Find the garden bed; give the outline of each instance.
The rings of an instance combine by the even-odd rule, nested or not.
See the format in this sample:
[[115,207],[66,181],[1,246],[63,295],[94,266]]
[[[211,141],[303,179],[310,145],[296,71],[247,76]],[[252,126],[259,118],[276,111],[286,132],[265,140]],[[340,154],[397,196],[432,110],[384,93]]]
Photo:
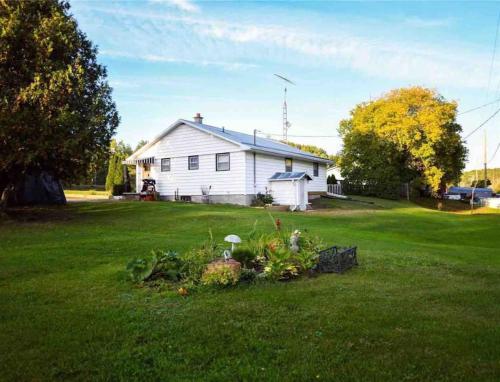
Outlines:
[[250,283],[258,281],[289,281],[305,275],[310,276],[323,272],[328,273],[332,272],[341,273],[357,264],[356,247],[346,248],[336,246],[327,248],[319,237],[297,230],[291,231],[281,230],[281,223],[279,219],[275,222],[275,231],[258,235],[256,227],[242,239],[235,235],[227,235],[225,244],[217,243],[209,230],[209,238],[204,243],[182,254],[172,251],[153,250],[150,257],[133,259],[127,266],[131,279],[135,282],[146,285],[152,281],[156,287],[159,281],[163,281],[178,289],[180,294],[185,295],[191,290],[203,286],[227,287],[242,283]]

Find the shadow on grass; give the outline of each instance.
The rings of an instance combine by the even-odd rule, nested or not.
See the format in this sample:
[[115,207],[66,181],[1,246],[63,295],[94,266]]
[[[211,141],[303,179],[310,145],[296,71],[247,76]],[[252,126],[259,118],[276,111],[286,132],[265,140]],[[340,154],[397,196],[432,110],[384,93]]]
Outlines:
[[74,219],[77,215],[75,210],[70,208],[67,206],[51,206],[46,205],[42,206],[25,206],[9,207],[6,211],[4,216],[0,220],[0,224],[4,224],[14,222],[24,223],[37,222],[68,221]]

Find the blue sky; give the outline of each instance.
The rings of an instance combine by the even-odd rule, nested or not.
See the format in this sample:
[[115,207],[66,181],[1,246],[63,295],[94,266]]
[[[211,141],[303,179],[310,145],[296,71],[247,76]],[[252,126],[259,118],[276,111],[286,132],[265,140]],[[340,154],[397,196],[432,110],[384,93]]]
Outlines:
[[[289,119],[292,124],[289,134],[303,136],[335,136],[339,120],[349,117],[349,111],[358,103],[377,97],[393,88],[418,84],[433,88],[450,100],[456,100],[462,112],[500,97],[500,40],[492,66],[493,49],[500,2],[331,2],[327,1],[287,2],[220,2],[177,0],[114,1],[73,1],[71,11],[79,22],[80,27],[99,48],[99,61],[108,67],[109,78],[121,118],[117,136],[133,146],[141,139],[150,139],[178,118],[191,118],[197,111],[203,114],[206,123],[251,133],[254,128],[272,134],[281,134],[282,85],[272,74],[279,73],[294,80],[297,85],[289,87]],[[465,133],[470,132],[499,107],[500,103],[458,116]],[[468,168],[479,167],[482,160],[483,130],[467,140],[470,151]],[[339,138],[294,138],[290,140],[319,145],[333,154],[342,147]],[[489,158],[500,141],[499,116],[484,126],[489,137]],[[500,167],[500,151],[489,165]]]

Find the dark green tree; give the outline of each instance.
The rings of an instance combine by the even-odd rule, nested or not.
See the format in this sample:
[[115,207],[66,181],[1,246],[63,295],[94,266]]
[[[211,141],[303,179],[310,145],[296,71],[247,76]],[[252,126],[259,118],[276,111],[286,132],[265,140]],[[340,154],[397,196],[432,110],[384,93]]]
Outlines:
[[106,191],[112,191],[114,185],[120,185],[124,183],[124,166],[122,163],[122,161],[132,154],[132,150],[130,146],[125,144],[123,141],[117,142],[112,139],[110,147],[110,152],[108,172],[106,179]]
[[111,89],[106,80],[106,69],[97,62],[97,49],[78,28],[77,22],[69,13],[69,3],[61,0],[40,0],[34,1],[0,0],[0,193],[21,181],[26,174],[34,174],[44,171],[68,183],[85,177],[91,163],[96,163],[108,154],[110,140],[119,122],[119,117],[111,97]]

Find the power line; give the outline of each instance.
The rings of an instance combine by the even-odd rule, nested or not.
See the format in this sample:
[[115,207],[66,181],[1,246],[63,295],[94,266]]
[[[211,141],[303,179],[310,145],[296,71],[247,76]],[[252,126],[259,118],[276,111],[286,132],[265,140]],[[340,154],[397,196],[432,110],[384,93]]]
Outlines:
[[492,162],[500,148],[500,141],[497,145],[495,150],[492,156],[488,162],[488,163]]
[[[340,136],[336,135],[288,135],[288,137],[297,138],[341,138]],[[258,131],[261,133],[268,136],[282,136],[282,134],[273,133],[269,133],[262,131]]]
[[464,140],[466,140],[467,139],[482,127],[494,117],[500,112],[500,108],[499,108],[490,116],[476,128],[466,136],[465,136]]
[[494,101],[481,105],[465,111],[456,114],[458,115],[462,115],[470,112],[475,111],[487,106],[500,102],[500,98]]

